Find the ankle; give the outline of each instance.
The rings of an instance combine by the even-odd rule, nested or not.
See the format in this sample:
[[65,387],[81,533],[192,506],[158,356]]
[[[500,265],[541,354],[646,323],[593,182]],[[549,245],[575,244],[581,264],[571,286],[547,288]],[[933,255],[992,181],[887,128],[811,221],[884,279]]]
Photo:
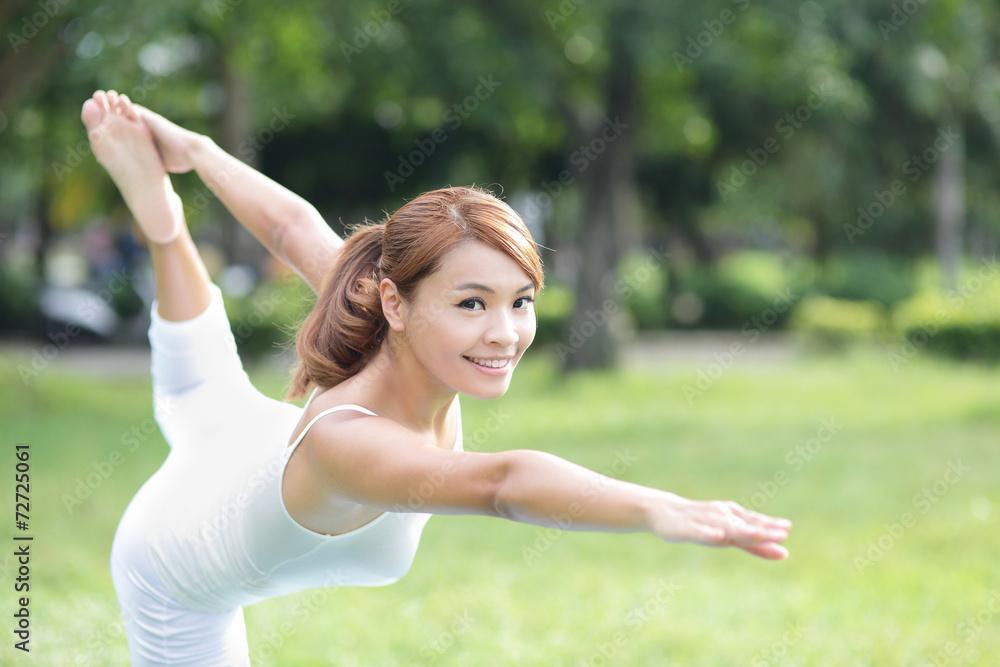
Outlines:
[[218,150],[218,147],[210,136],[190,132],[190,135],[185,143],[185,156],[189,162],[196,167],[199,163],[199,159],[215,150]]

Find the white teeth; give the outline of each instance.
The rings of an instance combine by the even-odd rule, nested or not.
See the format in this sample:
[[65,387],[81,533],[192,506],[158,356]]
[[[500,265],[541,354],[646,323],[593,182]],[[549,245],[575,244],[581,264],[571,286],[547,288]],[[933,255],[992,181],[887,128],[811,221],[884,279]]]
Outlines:
[[494,368],[501,368],[506,366],[509,361],[508,359],[498,360],[494,360],[475,358],[467,357],[469,360],[478,365]]

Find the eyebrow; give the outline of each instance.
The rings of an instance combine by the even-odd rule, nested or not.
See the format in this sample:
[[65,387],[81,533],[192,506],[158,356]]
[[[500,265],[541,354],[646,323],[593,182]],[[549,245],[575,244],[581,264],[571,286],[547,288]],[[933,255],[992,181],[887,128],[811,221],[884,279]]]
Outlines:
[[[495,293],[495,290],[490,287],[480,283],[465,283],[455,288],[455,291],[462,291],[471,290],[482,291],[491,294]],[[518,293],[535,289],[535,283],[530,283],[516,291]]]

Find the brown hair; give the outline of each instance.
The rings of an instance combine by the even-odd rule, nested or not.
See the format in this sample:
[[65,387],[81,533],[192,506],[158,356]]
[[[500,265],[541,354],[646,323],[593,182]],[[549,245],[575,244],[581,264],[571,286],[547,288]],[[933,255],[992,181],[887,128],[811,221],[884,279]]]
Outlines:
[[539,290],[543,287],[544,279],[541,262],[530,234],[520,217],[506,203],[489,193],[475,188],[453,187],[428,192],[407,203],[383,223],[360,226],[349,237],[314,308],[301,325],[296,342],[299,365],[293,377],[290,396],[300,396],[312,385],[329,388],[355,375],[366,366],[385,340],[388,326],[381,309],[379,286],[383,278],[391,279],[405,300],[412,298],[420,281],[438,269],[445,254],[462,243],[479,241],[508,255],[526,272]]

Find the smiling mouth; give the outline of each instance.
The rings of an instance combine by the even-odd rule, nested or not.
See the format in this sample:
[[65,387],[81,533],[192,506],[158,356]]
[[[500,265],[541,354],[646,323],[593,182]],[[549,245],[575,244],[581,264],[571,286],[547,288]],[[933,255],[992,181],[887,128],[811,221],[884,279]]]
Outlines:
[[476,365],[486,368],[500,369],[505,368],[510,364],[511,360],[510,358],[498,359],[490,359],[471,357],[466,356],[464,358]]

